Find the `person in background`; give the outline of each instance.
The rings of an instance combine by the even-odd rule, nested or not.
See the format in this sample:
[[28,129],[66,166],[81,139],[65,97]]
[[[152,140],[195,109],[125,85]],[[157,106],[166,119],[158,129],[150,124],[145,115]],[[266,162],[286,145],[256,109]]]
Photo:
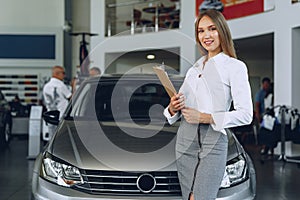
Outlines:
[[[274,147],[276,146],[277,142],[275,139],[275,134],[271,134],[269,130],[264,129],[260,127],[259,132],[259,139],[261,144],[262,144],[260,152],[261,155],[265,155],[268,154],[269,151],[271,151],[272,156],[274,152]],[[264,111],[262,114],[262,115],[268,112],[270,113],[274,112],[274,109],[272,109],[274,105],[273,104],[274,95],[273,94],[273,83],[270,83],[269,87],[266,92],[263,102],[264,102]],[[269,112],[268,110],[269,108]]]
[[267,92],[266,91],[266,95],[264,99],[264,106],[265,110],[269,108],[270,110],[274,105],[273,106],[274,101],[273,82],[272,83],[271,81],[270,86]]
[[43,95],[46,107],[48,111],[55,110],[61,111],[60,112],[60,116],[61,118],[65,110],[72,95],[72,94],[68,88],[64,83],[63,81],[65,76],[65,71],[63,67],[61,66],[54,66],[52,69],[52,77],[48,83],[46,83],[43,89]]
[[97,67],[93,67],[89,69],[89,76],[92,77],[96,76],[101,74],[101,70]]
[[[223,15],[219,12],[215,10],[208,10],[201,13],[197,19],[195,25],[195,34],[197,43],[199,46],[200,52],[203,56],[188,70],[183,83],[178,93],[171,97],[169,105],[163,112],[170,124],[174,123],[181,117],[181,122],[177,133],[176,148],[176,161],[179,180],[184,200],[209,200],[216,199],[220,186],[226,185],[228,181],[222,181],[224,177],[228,177],[225,167],[226,167],[228,142],[226,129],[233,127],[250,124],[253,118],[253,110],[250,85],[248,79],[248,74],[246,64],[237,59],[230,31],[227,23]],[[232,100],[234,110],[230,111],[230,108]]]
[[[61,66],[56,66],[52,67],[52,76],[49,82],[46,83],[43,89],[43,96],[47,111],[58,110],[60,113],[60,118],[62,117],[67,107],[69,101],[72,95],[71,91],[68,88],[64,83],[63,81],[65,77],[65,69]],[[53,134],[57,126],[53,125],[48,125],[49,129],[49,134]]]
[[0,91],[0,110],[3,111],[4,110],[5,111],[10,110],[10,108],[9,104],[5,98],[5,97],[1,90]]
[[15,95],[14,99],[10,102],[9,103],[11,108],[11,112],[12,116],[17,117],[21,117],[19,116],[23,117],[25,112],[24,110],[24,106],[22,104],[20,99],[18,95]]
[[262,116],[265,111],[265,98],[268,93],[270,89],[271,82],[269,78],[268,77],[264,77],[262,80],[262,85],[260,90],[256,93],[255,98],[255,113],[256,119],[258,123],[261,123],[262,119]]
[[9,104],[5,98],[5,97],[1,90],[0,91],[0,151],[8,146],[8,143],[7,138],[8,140],[10,139],[5,137],[7,137],[5,133],[6,124],[10,125],[9,126],[10,132],[11,133],[12,124],[12,120],[10,110],[11,110]]
[[[72,93],[74,94],[77,89],[79,88],[80,84],[79,78],[78,77],[74,77],[71,84],[72,86]],[[101,75],[101,70],[97,67],[93,67],[89,69],[89,77],[93,77],[96,76]],[[82,79],[81,81],[83,81]]]

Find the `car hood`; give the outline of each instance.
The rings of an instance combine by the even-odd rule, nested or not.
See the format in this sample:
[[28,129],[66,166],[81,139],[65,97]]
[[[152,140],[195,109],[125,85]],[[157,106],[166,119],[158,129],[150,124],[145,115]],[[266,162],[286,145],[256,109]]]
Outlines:
[[[175,146],[176,134],[179,123],[174,126],[152,122],[150,125],[146,123],[135,123],[123,121],[118,123],[110,121],[103,122],[84,120],[65,120],[59,127],[56,134],[47,147],[47,151],[54,156],[68,163],[81,169],[92,170],[105,170],[128,171],[176,171],[175,160]],[[229,160],[237,156],[242,149],[239,149],[235,137],[229,136],[228,159]]]
[[175,158],[175,144],[177,127],[152,123],[149,125],[141,123],[140,125],[130,122],[113,122],[109,121],[105,122],[91,121],[83,120],[69,121],[65,120],[59,127],[57,133],[49,145],[47,151],[56,157],[70,164],[82,169],[112,170],[133,171],[173,170],[176,169],[174,164]]

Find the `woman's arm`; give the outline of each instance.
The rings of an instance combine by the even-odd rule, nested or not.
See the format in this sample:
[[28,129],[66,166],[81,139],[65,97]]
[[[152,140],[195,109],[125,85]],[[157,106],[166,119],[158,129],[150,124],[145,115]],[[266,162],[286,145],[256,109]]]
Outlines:
[[237,66],[233,66],[233,70],[229,73],[230,85],[230,91],[234,105],[234,111],[218,112],[212,114],[213,120],[215,122],[215,126],[212,127],[216,130],[221,130],[225,128],[235,127],[236,126],[247,125],[251,123],[253,119],[253,107],[251,95],[251,90],[250,85],[248,79],[248,75],[246,65],[240,62]]

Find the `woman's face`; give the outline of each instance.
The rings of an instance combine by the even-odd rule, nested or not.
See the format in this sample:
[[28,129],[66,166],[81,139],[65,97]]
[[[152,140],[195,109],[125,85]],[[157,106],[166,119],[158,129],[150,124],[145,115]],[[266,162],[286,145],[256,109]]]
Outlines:
[[206,16],[205,16],[199,21],[198,28],[198,38],[201,44],[208,52],[208,56],[209,58],[214,56],[221,52],[221,48],[220,43],[219,34],[214,23],[213,22],[210,17]]

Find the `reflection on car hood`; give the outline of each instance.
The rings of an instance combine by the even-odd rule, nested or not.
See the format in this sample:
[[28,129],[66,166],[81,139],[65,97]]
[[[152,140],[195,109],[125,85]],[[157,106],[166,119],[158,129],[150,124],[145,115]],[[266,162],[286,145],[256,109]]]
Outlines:
[[160,127],[152,124],[148,126],[132,126],[130,122],[120,122],[117,127],[115,122],[106,122],[100,123],[97,121],[65,121],[60,127],[48,149],[53,155],[69,163],[82,169],[98,169],[106,170],[110,169],[129,171],[137,171],[142,170],[151,171],[166,168],[165,170],[175,169],[174,163],[175,159],[175,141],[177,128],[167,125]]
[[[70,164],[82,169],[109,170],[134,171],[176,171],[175,160],[175,142],[178,125],[172,126],[153,123],[149,125],[138,124],[130,122],[110,122],[86,121],[78,121],[64,121],[59,128],[57,133],[47,149],[50,153]],[[236,156],[239,150],[236,146],[236,139],[232,137],[229,139],[228,160]]]

